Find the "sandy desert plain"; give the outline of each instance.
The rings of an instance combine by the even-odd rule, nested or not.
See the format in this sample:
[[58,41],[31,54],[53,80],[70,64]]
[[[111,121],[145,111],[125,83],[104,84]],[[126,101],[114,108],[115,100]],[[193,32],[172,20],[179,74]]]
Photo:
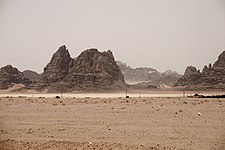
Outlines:
[[124,93],[110,93],[100,94],[93,93],[67,94],[63,94],[63,98],[57,99],[53,97],[60,94],[22,94],[0,93],[0,149],[14,150],[40,150],[45,149],[49,150],[84,149],[105,149],[128,150],[141,149],[145,150],[149,149],[160,150],[225,150],[225,99],[187,98],[183,98],[181,90],[172,94],[168,92],[149,93],[141,94],[140,98],[138,93],[129,94],[130,98],[125,98]]

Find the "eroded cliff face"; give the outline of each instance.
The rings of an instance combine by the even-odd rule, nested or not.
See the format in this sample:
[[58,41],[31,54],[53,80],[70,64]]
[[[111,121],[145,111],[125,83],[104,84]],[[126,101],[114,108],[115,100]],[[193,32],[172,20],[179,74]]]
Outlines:
[[157,70],[150,68],[139,68],[133,69],[125,64],[116,62],[112,53],[110,50],[106,52],[100,52],[96,49],[89,49],[82,52],[76,59],[72,59],[65,45],[63,45],[54,53],[50,61],[44,69],[44,73],[40,75],[34,72],[28,71],[21,72],[16,68],[10,65],[0,68],[0,89],[6,89],[11,87],[16,84],[22,84],[26,87],[41,90],[47,89],[50,91],[58,91],[63,88],[70,91],[92,89],[92,90],[101,89],[115,89],[127,88],[127,85],[124,81],[124,74],[126,78],[138,80],[146,79],[148,82],[148,86],[158,87],[159,85],[164,84],[172,86],[175,81],[179,78],[175,86],[204,87],[225,89],[225,51],[220,54],[217,61],[213,65],[209,64],[203,68],[202,73],[193,66],[188,66],[185,71],[184,75],[180,78],[176,72],[168,71],[161,73],[157,72]]
[[213,68],[221,68],[225,69],[225,51],[223,51],[219,56],[217,61],[214,63]]
[[184,75],[177,81],[176,86],[187,86],[194,85],[198,83],[201,77],[201,72],[194,67],[192,66],[188,66],[185,71]]
[[181,86],[195,86],[213,88],[225,88],[225,51],[223,51],[219,56],[217,61],[213,64],[213,67],[210,63],[208,66],[204,66],[202,73],[199,71],[194,67],[187,67],[187,68],[184,75],[178,81],[176,85]]
[[28,85],[32,84],[32,81],[31,81],[24,76],[23,73],[22,73],[16,68],[10,65],[6,65],[8,66],[5,66],[1,68],[0,69],[0,89],[7,89],[11,87],[15,84],[22,84],[26,86],[30,86]]
[[44,69],[43,77],[41,80],[41,84],[38,86],[44,88],[55,89],[66,88],[71,90],[76,89],[94,89],[117,88],[121,88],[125,86],[124,77],[119,67],[116,63],[113,55],[111,51],[104,52],[100,52],[96,49],[89,49],[82,52],[76,59],[72,59],[68,51],[65,46],[61,46],[53,55],[51,60]]
[[22,84],[27,87],[38,90],[58,91],[62,89],[68,91],[79,90],[83,90],[90,89],[95,90],[102,89],[100,90],[109,89],[118,89],[126,87],[127,85],[124,81],[124,77],[119,67],[115,61],[113,54],[110,50],[106,52],[100,52],[96,49],[89,49],[82,52],[79,56],[74,59],[71,58],[68,50],[67,50],[65,45],[63,45],[54,53],[50,61],[46,66],[42,74],[37,74],[36,72],[28,71],[21,72],[16,68],[15,68],[10,65],[0,68],[0,89],[6,89],[13,86],[15,84]]
[[71,67],[68,74],[63,80],[64,82],[69,83],[82,88],[94,87],[105,88],[103,87],[118,86],[124,84],[124,78],[118,66],[115,61],[112,53],[110,50],[106,52],[100,52],[96,49],[88,49],[81,53],[75,60],[71,66]]
[[212,86],[217,88],[224,87],[225,87],[225,51],[219,55],[218,59],[213,65],[213,67],[210,63],[209,66],[205,66],[203,69],[201,77],[201,79],[200,83],[207,86]]
[[72,62],[73,61],[65,45],[63,45],[54,53],[51,59],[51,60],[44,69],[44,71],[42,81],[44,83],[55,83],[60,81],[64,79],[64,78],[68,73],[70,66],[70,65]]

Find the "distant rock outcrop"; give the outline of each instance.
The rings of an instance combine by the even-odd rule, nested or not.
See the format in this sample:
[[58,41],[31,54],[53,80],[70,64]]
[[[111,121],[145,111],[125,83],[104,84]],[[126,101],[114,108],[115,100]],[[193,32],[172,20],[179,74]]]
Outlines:
[[50,61],[44,69],[44,72],[41,74],[35,73],[37,72],[27,70],[21,73],[17,68],[15,68],[10,65],[0,68],[0,89],[8,89],[16,84],[20,84],[25,86],[25,88],[40,90],[46,90],[50,92],[62,90],[66,91],[81,90],[95,90],[118,89],[128,87],[124,80],[124,77],[119,67],[114,59],[113,53],[109,50],[106,52],[100,52],[96,49],[89,49],[84,51],[76,58],[72,59],[65,45],[63,45],[54,53]]
[[185,71],[184,75],[178,80],[175,86],[184,86],[188,85],[188,86],[197,84],[199,81],[201,77],[201,75],[200,71],[196,69],[196,68],[192,66],[188,66]]
[[201,85],[206,86],[217,88],[225,88],[225,51],[223,51],[219,56],[217,61],[215,62],[213,66],[210,63],[208,67],[206,65],[203,69],[201,76],[201,80],[199,84],[203,84]]
[[1,68],[0,69],[0,89],[7,89],[11,87],[15,84],[22,84],[28,86],[33,83],[31,82],[33,81],[31,81],[24,76],[23,73],[21,73],[17,68],[10,66],[12,65],[9,65],[5,66]]
[[106,52],[100,52],[96,49],[89,49],[82,52],[76,59],[72,59],[68,51],[65,46],[61,46],[53,56],[51,60],[48,65],[44,69],[43,77],[40,82],[38,87],[47,88],[51,91],[58,90],[62,88],[69,90],[84,89],[98,89],[117,88],[121,88],[125,86],[124,77],[119,67],[116,63],[113,56],[112,52],[110,50]]
[[81,53],[75,60],[71,66],[71,67],[68,74],[63,80],[64,82],[72,84],[77,87],[84,88],[88,88],[92,87],[99,88],[115,87],[120,87],[125,85],[123,74],[121,72],[119,67],[116,63],[113,56],[112,52],[110,50],[106,52],[100,52],[96,49],[88,49]]
[[223,51],[219,56],[217,61],[214,63],[213,68],[224,68],[225,70],[225,51]]
[[60,81],[62,81],[66,75],[67,75],[69,71],[70,65],[72,62],[73,61],[65,45],[63,45],[54,53],[51,59],[51,60],[44,69],[43,77],[42,82],[47,83],[54,83]]
[[158,87],[162,85],[173,86],[178,80],[181,76],[181,75],[174,71],[168,70],[162,73],[158,72],[156,69],[144,67],[136,68],[134,69],[129,66],[126,65],[126,64],[119,61],[117,61],[117,63],[119,66],[121,70],[124,75],[125,79],[125,81],[129,82],[132,81],[142,81],[146,83],[140,83],[135,86],[138,87]]
[[126,63],[122,63],[121,61],[117,61],[117,63],[121,70],[123,74],[126,81],[149,81],[151,77],[154,73],[157,74],[156,76],[158,76],[157,72],[157,70],[150,68],[144,67],[134,68],[136,69],[129,67],[131,66],[127,66]]
[[42,77],[42,74],[38,74],[37,72],[29,70],[26,70],[21,73],[25,76],[23,77],[25,77],[31,81],[34,82],[39,82]]
[[156,72],[159,74],[153,78],[152,79],[151,81],[147,81],[135,84],[136,85],[132,85],[136,88],[169,88],[173,86],[174,86],[174,85],[178,80],[181,76],[182,75],[180,75],[176,72],[169,70],[168,70],[163,73]]
[[217,61],[215,62],[213,66],[210,63],[209,66],[204,66],[204,67],[201,74],[201,72],[196,70],[196,68],[192,67],[188,67],[185,72],[184,76],[180,78],[176,85],[179,86],[188,86],[193,87],[193,86],[197,87],[216,88],[225,88],[225,51],[223,51],[219,56]]

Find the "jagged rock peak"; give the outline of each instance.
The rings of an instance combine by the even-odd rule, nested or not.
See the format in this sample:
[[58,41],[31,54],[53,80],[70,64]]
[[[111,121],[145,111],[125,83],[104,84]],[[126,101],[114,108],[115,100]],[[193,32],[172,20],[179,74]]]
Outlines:
[[70,56],[70,55],[64,44],[63,46],[59,47],[59,48],[53,55],[50,61],[44,69],[44,74],[43,81],[49,83],[51,83],[56,82],[62,80],[68,73],[68,69],[69,71],[70,64],[73,60]]
[[7,65],[5,66],[0,69],[2,73],[3,72],[13,74],[18,74],[19,72],[19,70],[11,65]]
[[[108,56],[112,57],[114,60],[113,52],[110,50],[109,49],[106,53],[108,54]],[[104,51],[103,53],[105,53]]]
[[62,46],[61,45],[57,51],[61,51],[64,52],[62,51],[67,51],[66,47],[67,46],[63,45]]
[[200,70],[197,70],[196,67],[190,66],[188,66],[185,71],[184,75],[189,76],[187,75],[192,75],[194,73],[200,73]]
[[200,87],[215,88],[224,89],[225,87],[225,51],[223,51],[219,56],[217,61],[215,62],[213,66],[212,66],[210,62],[209,65],[205,65],[201,74],[200,71],[197,71],[196,73],[196,68],[191,67],[187,68],[183,77],[179,79],[177,85],[187,86],[188,85],[194,85]]
[[82,52],[76,59],[73,63],[72,67],[70,69],[69,73],[65,78],[63,81],[67,83],[71,83],[77,86],[85,88],[88,87],[106,87],[113,86],[118,83],[118,87],[119,86],[123,84],[125,84],[123,75],[122,74],[119,67],[116,63],[114,59],[113,55],[111,51],[104,52],[100,52],[96,49],[92,48],[93,49],[88,49]]
[[93,89],[93,90],[97,89],[116,88],[122,88],[128,85],[124,82],[124,78],[121,72],[119,67],[116,63],[114,59],[113,55],[111,51],[104,52],[100,52],[95,48],[91,48],[84,51],[77,57],[73,59],[71,58],[69,53],[65,46],[61,46],[53,55],[51,60],[45,68],[44,70],[43,77],[37,87],[39,89],[47,88],[50,91],[57,91],[62,88],[68,91],[79,90]]
[[184,74],[178,81],[175,85],[176,86],[181,86],[192,85],[196,85],[199,81],[201,77],[201,72],[194,67],[192,66],[188,66],[186,69]]
[[221,87],[224,88],[225,86],[225,51],[223,51],[219,56],[217,61],[214,63],[213,68],[211,64],[209,64],[209,67],[205,66],[204,67],[202,72],[201,81],[200,83],[203,85],[210,86],[208,87],[221,88]]
[[98,54],[96,53],[100,54],[101,53],[103,55],[107,55],[112,58],[114,59],[113,52],[110,50],[101,52],[100,53],[98,49],[94,48],[89,48],[91,49],[84,50],[81,54],[82,56],[83,53],[87,53]]
[[214,63],[213,67],[220,67],[225,68],[225,51],[223,51],[219,56],[217,61]]

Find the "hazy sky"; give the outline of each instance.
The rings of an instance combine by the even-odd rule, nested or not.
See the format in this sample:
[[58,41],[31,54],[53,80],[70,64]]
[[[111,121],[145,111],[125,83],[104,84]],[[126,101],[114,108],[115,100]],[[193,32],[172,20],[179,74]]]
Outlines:
[[108,50],[112,50],[116,59],[125,62],[132,67],[137,67],[144,66],[154,68],[162,72],[169,68],[182,74],[187,65],[193,65],[200,69],[209,62],[214,63],[218,56],[225,48],[225,0],[0,0],[0,67],[10,63],[21,71],[30,69],[41,73],[53,54],[61,45],[65,44],[69,50],[72,57],[76,57],[84,50],[92,47],[97,48],[101,51]]

